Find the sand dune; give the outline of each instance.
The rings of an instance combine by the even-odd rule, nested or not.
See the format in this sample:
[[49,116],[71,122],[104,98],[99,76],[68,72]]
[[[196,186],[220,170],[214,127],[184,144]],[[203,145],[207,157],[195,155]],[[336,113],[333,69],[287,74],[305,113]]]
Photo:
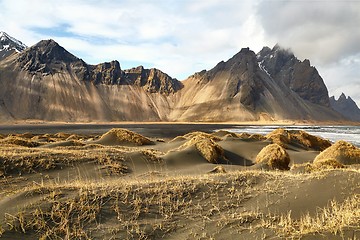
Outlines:
[[[0,141],[0,234],[2,239],[193,239],[351,239],[360,238],[360,184],[359,160],[357,154],[359,149],[346,143],[336,143],[325,148],[327,141],[301,132],[289,132],[279,129],[267,136],[231,133],[225,131],[213,132],[190,132],[172,139],[164,133],[162,140],[147,137],[135,132],[124,129],[113,129],[100,136],[92,135],[76,135],[72,133],[40,134],[31,133],[3,135]],[[344,154],[345,148],[350,150]]]

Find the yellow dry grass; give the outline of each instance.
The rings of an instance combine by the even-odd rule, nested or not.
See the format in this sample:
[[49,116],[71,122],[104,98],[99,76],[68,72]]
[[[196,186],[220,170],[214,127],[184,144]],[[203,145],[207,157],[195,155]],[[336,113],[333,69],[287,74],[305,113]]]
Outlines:
[[352,144],[345,141],[340,140],[322,152],[314,159],[314,163],[328,159],[336,159],[339,163],[347,165],[350,164],[359,164],[360,162],[360,149]]
[[83,162],[89,162],[93,161],[103,166],[111,173],[117,173],[122,174],[126,173],[128,169],[124,162],[124,151],[113,148],[98,148],[96,145],[95,148],[88,148],[87,146],[77,145],[70,149],[69,147],[63,148],[38,148],[16,147],[16,148],[5,146],[0,146],[0,176],[6,177],[11,176],[21,175],[25,173],[32,173],[41,172],[53,169],[61,169],[64,167]]
[[151,162],[154,162],[159,163],[163,162],[163,160],[160,156],[165,154],[159,151],[157,151],[153,149],[144,149],[146,150],[141,150],[141,152],[145,157],[145,158]]
[[36,147],[41,145],[38,142],[29,140],[24,138],[13,136],[9,136],[5,138],[0,140],[0,145],[14,145],[28,147]]
[[213,169],[210,171],[208,172],[211,173],[226,173],[226,171],[224,167],[220,165],[218,166],[217,166]]
[[[165,171],[153,177],[141,178],[137,176],[113,177],[104,176],[94,179],[82,179],[59,181],[42,181],[36,178],[34,182],[20,186],[21,179],[16,177],[19,173],[36,172],[45,173],[49,169],[55,169],[78,163],[96,162],[110,173],[118,173],[123,174],[128,172],[126,154],[133,152],[141,153],[150,162],[161,162],[163,153],[158,150],[120,146],[112,147],[92,144],[72,146],[50,148],[30,148],[16,145],[12,146],[0,145],[0,170],[2,195],[27,202],[12,212],[5,209],[5,218],[0,224],[0,237],[20,236],[26,239],[167,239],[175,238],[184,239],[229,239],[239,237],[265,239],[297,239],[310,234],[316,234],[315,237],[325,234],[336,234],[349,228],[360,229],[360,195],[347,193],[349,197],[343,202],[332,201],[328,206],[320,210],[314,215],[306,214],[294,219],[291,214],[280,214],[276,212],[269,212],[266,206],[279,203],[289,193],[294,193],[294,187],[301,187],[306,183],[333,177],[330,173],[348,174],[346,179],[354,190],[359,188],[358,179],[359,170],[347,168],[331,170],[343,166],[334,159],[317,160],[311,166],[329,170],[320,172],[315,170],[305,174],[295,174],[290,171],[267,171],[255,170],[233,171],[231,166],[217,166],[208,173],[193,175],[171,175]],[[215,163],[225,159],[223,150],[217,142],[222,138],[202,133],[192,133],[183,138],[188,141],[180,148],[193,146],[210,162]],[[271,144],[260,151],[256,161],[273,169],[288,169],[290,159],[285,149],[276,144]],[[255,206],[258,199],[261,210]]]
[[251,134],[248,138],[252,140],[259,141],[267,140],[266,139],[266,137],[260,134]]
[[258,163],[263,164],[267,166],[271,169],[288,170],[289,170],[290,157],[284,148],[278,144],[274,143],[276,144],[271,144],[265,147],[260,151],[256,157],[256,163]]
[[286,194],[287,188],[285,183],[289,184],[300,181],[319,181],[318,173],[298,175],[287,172],[240,171],[225,174],[208,174],[193,176],[184,176],[157,178],[125,181],[121,179],[110,181],[78,181],[54,184],[36,185],[20,190],[30,197],[41,194],[42,198],[37,205],[19,209],[17,213],[5,213],[6,223],[1,229],[2,234],[20,233],[27,239],[158,239],[184,236],[188,239],[222,239],[238,237],[239,234],[248,233],[253,237],[276,239],[298,239],[309,234],[317,234],[315,237],[325,234],[336,234],[350,227],[356,229],[360,227],[360,197],[357,193],[352,195],[343,202],[332,201],[327,207],[322,208],[314,215],[306,214],[294,219],[290,211],[286,214],[270,214],[260,210],[251,210],[243,207],[246,203],[260,194]]
[[153,144],[153,142],[149,139],[139,134],[126,129],[118,128],[114,128],[109,131],[101,136],[100,141],[105,140],[116,141],[122,143],[129,143],[134,144],[139,146]]
[[235,133],[223,130],[218,130],[220,131],[217,131],[211,134],[217,137],[223,138],[227,137],[231,137],[238,138],[238,135]]
[[219,137],[215,135],[202,132],[195,131],[197,132],[191,132],[189,133],[184,135],[183,137],[189,140],[192,139],[209,139],[216,142],[222,140],[221,137]]
[[197,150],[208,162],[213,163],[218,163],[222,161],[226,161],[226,159],[224,155],[224,149],[215,142],[221,140],[221,138],[214,136],[210,134],[199,132],[194,132],[196,133],[191,133],[184,136],[185,138],[190,139],[182,145],[179,149],[183,149],[192,146],[194,146]]
[[61,132],[57,132],[59,133],[54,134],[54,137],[63,139],[67,139],[68,137],[72,135],[72,134]]
[[330,141],[317,136],[311,135],[304,131],[300,130],[287,130],[280,128],[266,135],[266,138],[270,140],[274,143],[276,143],[284,147],[286,147],[289,145],[293,145],[301,147],[305,149],[309,149],[321,151],[331,146],[331,142]]
[[313,163],[312,165],[316,168],[322,169],[327,168],[333,169],[340,168],[344,168],[345,166],[335,159],[333,158],[328,158],[330,159],[325,159],[319,160]]
[[298,238],[305,235],[324,232],[328,232],[333,234],[337,234],[343,230],[348,227],[353,227],[358,228],[360,223],[360,194],[355,194],[344,201],[345,202],[340,203],[334,200],[330,202],[329,206],[321,209],[317,212],[315,216],[311,216],[309,213],[304,215],[299,219],[292,219],[291,215],[291,211],[287,214],[280,217],[280,220],[276,229],[280,236],[288,238]]

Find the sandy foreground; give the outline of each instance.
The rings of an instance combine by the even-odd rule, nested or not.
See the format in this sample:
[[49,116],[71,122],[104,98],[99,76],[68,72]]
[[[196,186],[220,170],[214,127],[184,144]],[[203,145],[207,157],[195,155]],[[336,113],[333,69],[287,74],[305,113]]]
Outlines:
[[266,136],[233,133],[222,131],[211,133],[214,129],[208,125],[199,123],[196,128],[187,123],[158,125],[151,123],[145,127],[141,124],[131,123],[118,126],[96,124],[96,128],[70,128],[62,128],[60,124],[50,124],[48,128],[37,128],[30,125],[18,124],[18,128],[2,126],[0,138],[0,234],[2,239],[351,239],[360,238],[360,149],[345,143],[333,143],[300,131],[276,130]]

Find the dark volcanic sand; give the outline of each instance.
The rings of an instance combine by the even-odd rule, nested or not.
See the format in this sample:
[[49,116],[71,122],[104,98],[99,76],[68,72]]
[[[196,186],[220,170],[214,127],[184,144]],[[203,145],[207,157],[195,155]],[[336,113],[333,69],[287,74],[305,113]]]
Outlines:
[[36,134],[45,134],[47,133],[52,134],[60,132],[69,132],[77,134],[102,134],[113,128],[125,128],[143,135],[150,137],[169,138],[173,138],[177,136],[180,136],[192,131],[196,131],[211,132],[217,129],[226,128],[233,128],[237,126],[236,124],[175,124],[143,124],[139,123],[133,124],[129,124],[34,124],[4,125],[0,125],[0,134],[15,134],[29,132]]

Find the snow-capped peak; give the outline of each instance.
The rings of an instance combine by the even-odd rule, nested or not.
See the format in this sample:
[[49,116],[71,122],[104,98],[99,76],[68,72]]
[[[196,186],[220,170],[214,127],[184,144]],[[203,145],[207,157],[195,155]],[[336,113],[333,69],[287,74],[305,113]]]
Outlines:
[[6,33],[2,31],[0,31],[0,51],[6,50],[5,51],[15,50],[16,52],[20,52],[26,49],[28,47],[20,41],[12,37]]

